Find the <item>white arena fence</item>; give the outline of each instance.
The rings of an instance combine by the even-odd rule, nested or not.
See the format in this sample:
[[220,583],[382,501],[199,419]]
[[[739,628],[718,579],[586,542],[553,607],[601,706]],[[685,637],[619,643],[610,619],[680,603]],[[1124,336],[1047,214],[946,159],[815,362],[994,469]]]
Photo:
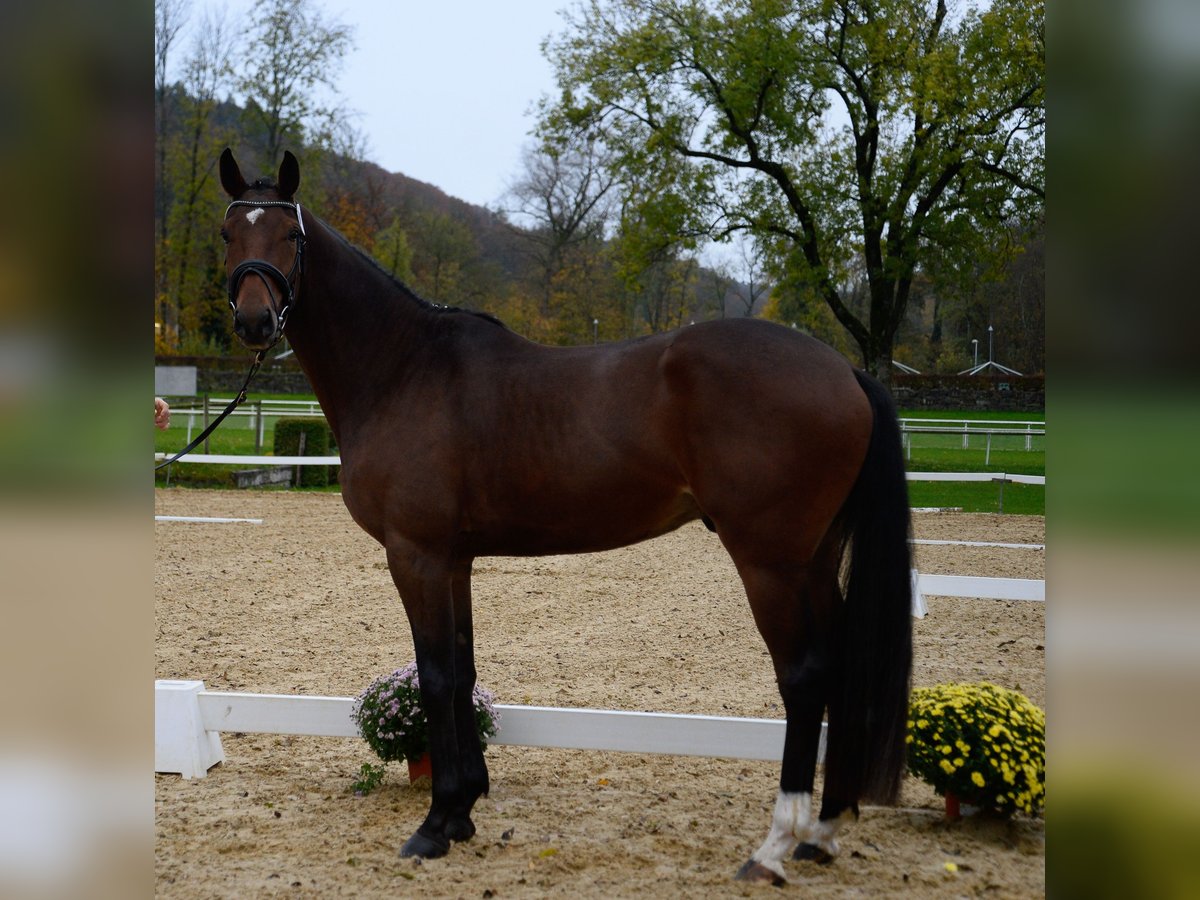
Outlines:
[[[341,465],[340,455],[312,456],[288,456],[233,454],[208,454],[192,452],[180,458],[179,463],[216,464],[258,466]],[[908,472],[906,478],[911,481],[985,482],[1000,481],[1028,484],[1045,485],[1045,476],[1003,473],[976,472],[964,473],[934,472]],[[153,455],[156,463],[169,458],[167,453],[157,452]]]
[[[1016,436],[1025,449],[1034,449],[1035,438],[1045,437],[1045,420],[1010,420],[901,417],[898,421],[904,434],[936,434],[962,436],[962,448],[969,448],[972,435]],[[237,427],[239,418],[243,427],[255,427],[260,419],[274,420],[281,417],[324,418],[324,412],[316,400],[263,399],[247,401],[231,414],[230,426]],[[201,396],[177,399],[172,408],[173,417],[187,417],[189,428],[201,423],[205,415],[213,415],[233,401],[232,397]]]
[[[507,705],[499,704],[499,730],[489,743],[503,745],[781,761],[786,722],[774,719]],[[204,777],[210,767],[224,760],[220,732],[342,737],[358,737],[351,715],[354,698],[281,695],[205,691],[202,680],[155,680],[155,772],[180,774],[185,778]],[[914,616],[925,616],[924,594],[1045,602],[1043,580],[918,575],[914,569]],[[824,724],[817,759],[824,759],[825,737]]]
[[[900,418],[899,423],[905,450],[910,459],[914,440],[924,447],[952,447],[960,444],[964,450],[983,441],[985,448],[985,464],[990,464],[990,454],[994,444],[999,449],[1044,450],[1045,421],[1023,420],[983,420]],[[324,413],[316,400],[257,400],[247,402],[231,413],[225,426],[255,430],[258,447],[263,445],[268,428],[273,428],[279,418],[288,417],[323,419]],[[195,428],[204,426],[231,402],[232,398],[206,396],[202,398],[189,398],[171,409],[176,423],[186,418],[187,426],[186,441],[190,441]]]
[[[527,706],[496,704],[500,717],[497,734],[489,739],[489,744],[777,761],[782,760],[785,720]],[[184,778],[203,777],[211,766],[224,760],[220,732],[255,733],[358,738],[359,734],[351,716],[354,698],[257,694],[206,691],[201,681],[155,680],[155,772],[181,774]],[[822,758],[825,744],[823,730],[819,751]]]
[[985,452],[985,464],[989,464],[993,446],[998,450],[1045,451],[1045,421],[970,420],[952,419],[922,419],[900,418],[900,428],[906,455],[910,460],[914,442],[925,448],[949,449],[960,446],[964,450],[971,449],[973,439],[976,447],[983,441]]

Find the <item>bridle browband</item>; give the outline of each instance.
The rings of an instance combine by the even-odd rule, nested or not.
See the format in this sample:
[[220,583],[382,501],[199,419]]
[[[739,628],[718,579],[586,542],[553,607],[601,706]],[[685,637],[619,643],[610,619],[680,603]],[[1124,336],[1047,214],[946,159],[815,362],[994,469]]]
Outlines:
[[[223,219],[228,219],[230,209],[236,206],[265,207],[277,207],[290,209],[295,212],[300,232],[296,237],[296,254],[291,269],[286,275],[270,262],[260,259],[247,259],[237,265],[229,277],[228,288],[228,300],[231,308],[236,314],[236,297],[241,282],[247,274],[256,274],[267,288],[272,310],[277,314],[278,326],[272,347],[282,338],[288,314],[295,303],[295,288],[292,281],[303,274],[306,234],[300,204],[283,201],[273,201],[233,200],[227,208]],[[278,307],[271,285],[273,281],[279,289],[283,298],[282,306]]]
[[[235,200],[227,207],[223,220],[228,218],[230,210],[236,206],[291,208],[296,214],[300,232],[296,237],[296,254],[292,267],[286,275],[270,262],[260,259],[248,259],[239,264],[229,276],[228,297],[231,308],[236,314],[236,295],[242,279],[248,274],[257,275],[267,288],[272,309],[276,315],[278,326],[275,337],[270,346],[257,352],[242,387],[226,409],[183,449],[155,467],[156,470],[169,465],[187,454],[208,437],[217,426],[245,400],[250,382],[260,367],[267,353],[281,339],[289,312],[295,304],[296,289],[293,282],[303,273],[306,235],[300,204],[283,201],[269,201]],[[272,281],[279,288],[284,302],[278,312]]]

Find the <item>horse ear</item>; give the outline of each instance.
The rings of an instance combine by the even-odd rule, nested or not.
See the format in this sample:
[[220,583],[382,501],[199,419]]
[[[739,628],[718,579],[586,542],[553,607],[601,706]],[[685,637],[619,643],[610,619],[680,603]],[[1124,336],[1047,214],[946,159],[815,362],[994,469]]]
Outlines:
[[227,147],[220,156],[219,168],[221,183],[225,191],[234,199],[237,199],[249,188],[229,147]]
[[299,166],[296,157],[289,151],[285,151],[278,175],[277,183],[280,196],[286,198],[291,198],[298,187],[300,180]]

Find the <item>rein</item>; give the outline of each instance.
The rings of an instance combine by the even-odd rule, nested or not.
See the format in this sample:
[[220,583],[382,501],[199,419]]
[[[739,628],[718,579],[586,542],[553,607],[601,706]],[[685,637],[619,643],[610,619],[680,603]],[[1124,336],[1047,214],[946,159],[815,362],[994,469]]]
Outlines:
[[282,307],[276,314],[278,325],[275,338],[268,348],[257,351],[243,385],[234,399],[195,439],[169,459],[155,466],[156,471],[177,461],[205,440],[227,416],[245,401],[250,383],[262,364],[267,352],[277,344],[283,335],[287,317],[295,302],[295,288],[292,281],[303,274],[306,236],[300,204],[281,201],[252,201],[234,200],[227,208],[224,218],[228,218],[229,210],[236,206],[267,207],[281,207],[295,210],[300,231],[296,238],[296,254],[292,267],[286,275],[270,262],[260,259],[247,259],[235,267],[229,278],[228,297],[231,309],[236,312],[236,295],[241,282],[247,274],[253,274],[260,278],[266,286],[273,310],[277,307],[272,282],[279,288],[284,301]]

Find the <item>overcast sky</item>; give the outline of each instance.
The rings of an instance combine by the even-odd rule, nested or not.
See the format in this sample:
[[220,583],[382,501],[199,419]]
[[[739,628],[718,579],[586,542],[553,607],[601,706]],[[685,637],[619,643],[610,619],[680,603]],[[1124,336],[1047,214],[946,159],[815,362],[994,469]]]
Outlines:
[[[521,150],[534,123],[530,112],[541,95],[555,93],[551,67],[539,51],[541,41],[564,24],[557,12],[573,0],[441,0],[316,0],[326,14],[354,27],[354,49],[347,55],[339,83],[346,108],[358,112],[355,122],[368,141],[366,157],[384,168],[435,185],[446,193],[475,204],[494,206],[518,171]],[[225,0],[230,25],[238,26],[253,6],[253,0]],[[193,0],[190,22],[198,21],[205,6],[219,10],[222,0]],[[189,43],[185,34],[175,61],[186,55]]]

